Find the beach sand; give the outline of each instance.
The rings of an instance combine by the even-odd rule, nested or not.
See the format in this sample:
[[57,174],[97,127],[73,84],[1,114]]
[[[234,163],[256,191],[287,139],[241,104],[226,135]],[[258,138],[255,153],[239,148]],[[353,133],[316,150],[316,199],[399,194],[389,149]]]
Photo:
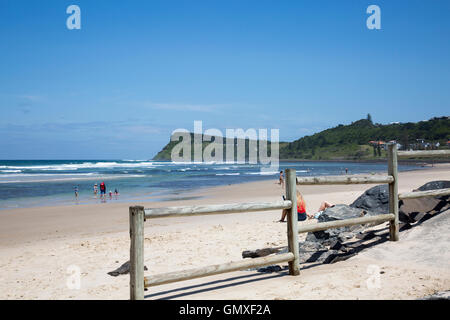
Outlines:
[[[6,210],[0,212],[0,299],[129,299],[129,275],[114,277],[107,274],[129,259],[128,206],[135,205],[154,207],[280,200],[284,192],[275,180],[203,189],[190,194],[201,198],[188,200],[141,203],[115,203]],[[266,274],[253,271],[241,271],[153,287],[145,292],[148,299],[415,299],[450,288],[450,259],[448,251],[450,240],[448,218],[441,223],[434,223],[430,232],[421,227],[401,232],[399,242],[386,242],[366,250],[346,261],[325,265],[301,265],[301,276],[291,277],[285,272]],[[280,210],[263,212],[149,219],[145,224],[145,264],[149,270],[144,273],[149,275],[241,260],[242,251],[287,245],[286,224],[276,222],[280,217]],[[322,201],[349,204],[372,185],[343,185],[339,186],[301,186],[309,212],[315,212]],[[440,164],[425,170],[402,172],[399,176],[399,192],[411,191],[427,182],[435,180],[450,180],[450,164]],[[76,271],[80,272],[78,289]]]

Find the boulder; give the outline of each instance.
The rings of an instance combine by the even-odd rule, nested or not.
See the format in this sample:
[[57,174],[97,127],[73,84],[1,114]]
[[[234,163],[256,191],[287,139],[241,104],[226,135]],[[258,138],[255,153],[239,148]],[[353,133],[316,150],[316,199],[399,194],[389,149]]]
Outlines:
[[[413,223],[426,220],[430,218],[435,214],[447,210],[450,206],[450,196],[442,196],[440,197],[428,197],[413,199],[404,199],[399,202],[399,215],[400,221],[408,223]],[[450,188],[450,181],[432,181],[423,185],[414,191],[425,191],[446,188]]]
[[450,188],[450,181],[444,180],[440,180],[442,181],[435,181],[429,182],[423,185],[414,191],[424,191],[440,189]]
[[389,195],[388,184],[378,185],[367,190],[350,205],[350,207],[362,209],[374,212],[379,214],[383,214],[388,213],[389,209]]
[[[356,234],[364,229],[365,225],[355,225],[353,226],[329,229],[315,232],[309,232],[306,237],[307,241],[319,242],[325,245],[330,245],[335,240],[343,242],[354,237]],[[357,208],[355,208],[342,204],[338,204],[329,208],[328,208],[319,216],[318,221],[319,223],[323,222],[356,218],[368,215],[370,216],[379,214],[376,212],[371,212]]]
[[[427,197],[415,199],[407,199],[399,201],[399,220],[404,223],[412,223],[429,218],[434,213],[439,212],[448,208],[450,201],[450,196],[445,196],[441,197]],[[378,185],[367,190],[349,206],[353,208],[357,208],[381,214],[382,213],[388,213],[389,209],[389,197],[388,184]],[[432,181],[425,184],[414,191],[423,191],[440,189],[445,188],[450,188],[450,181],[441,180],[443,181]]]

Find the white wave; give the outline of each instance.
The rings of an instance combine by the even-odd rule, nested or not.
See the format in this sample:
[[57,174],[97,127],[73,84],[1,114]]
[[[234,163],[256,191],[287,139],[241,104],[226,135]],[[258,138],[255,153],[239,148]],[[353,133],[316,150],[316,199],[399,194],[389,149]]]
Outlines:
[[259,172],[247,172],[244,174],[253,175],[274,175],[280,173],[277,171],[261,171]]
[[131,174],[127,175],[103,175],[96,173],[83,173],[79,174],[12,174],[0,175],[0,184],[9,183],[18,183],[41,182],[58,182],[65,181],[88,180],[107,180],[116,179],[127,178],[150,177],[147,175],[135,175]]
[[218,176],[236,176],[241,174],[239,173],[219,173],[214,175]]
[[8,173],[19,173],[23,171],[21,170],[0,170],[1,172]]
[[144,162],[123,163],[113,162],[87,162],[75,164],[66,164],[46,165],[24,166],[0,166],[0,169],[9,169],[32,170],[55,171],[66,171],[82,169],[99,168],[136,168],[149,168],[154,167],[153,162]]
[[164,163],[163,161],[163,164],[178,165],[193,165],[191,164],[200,165],[207,165],[222,164],[225,162],[207,161],[177,161],[175,162],[171,161],[173,162],[168,162]]

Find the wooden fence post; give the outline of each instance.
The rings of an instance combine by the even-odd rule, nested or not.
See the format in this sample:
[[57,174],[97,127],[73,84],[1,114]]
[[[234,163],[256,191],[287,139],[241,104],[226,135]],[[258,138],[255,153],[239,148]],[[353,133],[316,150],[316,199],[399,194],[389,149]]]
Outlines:
[[130,300],[144,300],[144,216],[145,214],[144,207],[140,206],[134,206],[129,208],[130,230]]
[[290,200],[292,202],[292,206],[289,210],[289,212],[287,215],[287,225],[288,247],[289,252],[293,253],[294,259],[289,262],[289,275],[299,275],[299,254],[298,231],[298,221],[297,206],[296,183],[296,173],[295,169],[285,169],[286,183],[286,200]]
[[389,213],[394,213],[394,220],[390,221],[390,241],[399,241],[399,209],[398,186],[398,174],[397,151],[397,147],[396,143],[392,143],[388,145],[388,174],[394,178],[393,182],[389,183]]

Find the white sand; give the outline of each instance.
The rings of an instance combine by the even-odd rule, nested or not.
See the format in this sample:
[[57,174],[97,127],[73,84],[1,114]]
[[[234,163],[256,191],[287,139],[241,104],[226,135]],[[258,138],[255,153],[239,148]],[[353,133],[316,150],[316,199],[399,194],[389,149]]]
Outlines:
[[[107,274],[129,259],[128,208],[129,204],[98,204],[88,205],[7,210],[0,213],[0,299],[129,299],[128,275],[113,277]],[[422,226],[400,233],[400,242],[385,242],[346,261],[328,265],[302,266],[301,275],[293,278],[285,273],[262,274],[248,271],[235,272],[155,287],[146,292],[149,299],[169,298],[188,299],[406,299],[422,297],[437,291],[450,289],[449,224],[443,223],[435,227],[437,232],[424,232]],[[279,210],[268,212],[153,219],[146,222],[145,237],[145,264],[149,269],[145,275],[149,275],[239,260],[243,250],[282,246],[286,245],[286,224],[276,223],[280,216]],[[177,202],[143,203],[144,207],[279,200],[284,191],[273,181],[260,182],[213,188],[196,192],[204,198]],[[301,188],[308,205],[308,211],[315,211],[323,200],[335,203],[351,203],[371,185],[307,186]],[[433,180],[450,180],[450,164],[443,164],[427,170],[400,173],[399,192],[409,191]],[[80,270],[80,289],[73,288],[73,276],[67,272],[72,268]],[[381,271],[378,284],[376,275],[367,273],[373,270]]]

